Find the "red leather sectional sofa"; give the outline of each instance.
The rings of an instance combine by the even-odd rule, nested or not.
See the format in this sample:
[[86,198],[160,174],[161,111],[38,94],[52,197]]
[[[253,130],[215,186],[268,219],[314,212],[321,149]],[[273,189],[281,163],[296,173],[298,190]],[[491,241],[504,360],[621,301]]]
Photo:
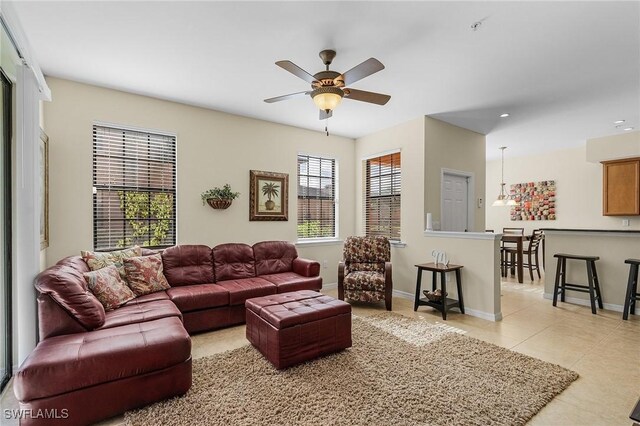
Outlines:
[[[185,393],[191,385],[191,343],[189,334],[245,322],[245,300],[256,297],[306,289],[319,290],[322,286],[319,263],[299,258],[295,246],[286,242],[270,241],[250,245],[233,243],[218,245],[212,249],[203,245],[180,245],[165,249],[162,254],[164,272],[171,289],[139,297],[108,313],[89,291],[82,274],[90,270],[80,256],[67,257],[37,276],[40,342],[15,375],[14,390],[22,409],[27,410],[20,424],[88,424],[160,400]],[[155,253],[147,250],[143,254]]]

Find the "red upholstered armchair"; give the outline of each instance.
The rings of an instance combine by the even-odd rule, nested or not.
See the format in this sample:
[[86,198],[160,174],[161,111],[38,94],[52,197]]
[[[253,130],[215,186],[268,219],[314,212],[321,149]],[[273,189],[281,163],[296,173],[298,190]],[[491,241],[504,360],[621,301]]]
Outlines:
[[392,307],[392,266],[390,260],[390,245],[388,239],[382,236],[368,237],[358,237],[350,236],[345,241],[343,252],[343,258],[338,267],[338,296],[340,300],[346,299],[369,302],[385,301],[386,309],[390,311]]

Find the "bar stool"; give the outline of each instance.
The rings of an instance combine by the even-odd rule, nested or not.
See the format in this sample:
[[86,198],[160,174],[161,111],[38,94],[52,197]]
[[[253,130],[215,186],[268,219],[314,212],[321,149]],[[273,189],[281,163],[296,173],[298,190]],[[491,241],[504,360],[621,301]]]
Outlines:
[[[561,301],[565,303],[565,294],[567,290],[579,292],[588,293],[590,297],[590,302],[592,314],[596,314],[596,299],[601,310],[603,307],[603,303],[595,263],[600,258],[596,256],[589,256],[566,254],[555,254],[554,257],[557,258],[557,266],[553,297],[553,306],[557,306],[557,297],[560,292]],[[587,285],[567,283],[566,278],[567,269],[566,266],[566,259],[578,260],[582,260],[586,262],[588,281]]]
[[635,304],[637,300],[640,300],[640,293],[638,293],[638,276],[640,261],[639,259],[626,259],[625,263],[630,265],[629,276],[628,280],[623,313],[623,320],[627,320],[629,312],[630,313],[635,316]]

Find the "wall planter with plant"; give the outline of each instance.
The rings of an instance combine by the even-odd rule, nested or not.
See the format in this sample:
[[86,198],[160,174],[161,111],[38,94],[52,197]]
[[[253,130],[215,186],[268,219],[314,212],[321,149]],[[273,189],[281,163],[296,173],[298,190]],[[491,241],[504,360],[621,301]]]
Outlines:
[[215,209],[226,209],[232,204],[232,200],[238,197],[241,194],[238,192],[233,192],[229,184],[225,184],[223,188],[215,187],[206,191],[201,194],[203,205],[206,203],[210,206]]

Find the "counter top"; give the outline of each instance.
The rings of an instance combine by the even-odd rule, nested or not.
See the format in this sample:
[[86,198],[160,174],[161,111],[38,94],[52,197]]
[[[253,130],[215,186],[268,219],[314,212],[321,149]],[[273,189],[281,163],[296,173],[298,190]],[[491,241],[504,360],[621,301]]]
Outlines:
[[559,228],[542,228],[543,231],[548,232],[555,232],[553,231],[562,232],[574,232],[591,233],[589,232],[598,233],[609,233],[630,234],[640,234],[640,230],[622,230],[618,229],[614,230],[598,229],[581,229]]

